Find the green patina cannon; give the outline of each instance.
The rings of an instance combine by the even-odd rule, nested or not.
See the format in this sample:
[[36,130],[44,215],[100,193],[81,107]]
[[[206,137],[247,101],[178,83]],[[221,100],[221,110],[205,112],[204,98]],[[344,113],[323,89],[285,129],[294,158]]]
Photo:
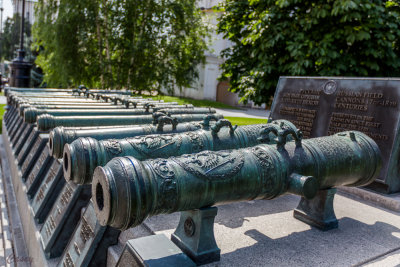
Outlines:
[[[82,99],[71,99],[67,98],[63,99],[55,98],[53,99],[25,99],[19,99],[12,103],[11,104],[16,106],[17,107],[18,107],[23,104],[40,105],[64,105],[66,104],[71,105],[75,105],[98,104],[100,103],[94,100]],[[103,103],[106,104],[108,103]]]
[[[210,150],[214,151],[230,149],[235,149],[253,146],[259,144],[265,140],[265,138],[259,138],[258,134],[262,129],[266,130],[272,128],[277,131],[283,128],[292,129],[296,129],[294,125],[287,121],[278,121],[265,125],[261,124],[238,127],[233,127],[228,120],[218,120],[213,126],[196,131],[172,134],[145,135],[118,140],[114,139],[100,141],[90,137],[80,138],[69,144],[65,145],[64,150],[63,162],[64,176],[66,180],[70,180],[78,184],[90,184],[95,167],[99,166],[103,166],[115,157],[124,156],[132,156],[138,160],[143,160],[153,158],[163,158],[192,153],[197,153],[204,150]],[[273,142],[273,134],[271,131],[269,138]]]
[[100,109],[126,109],[124,106],[112,105],[104,103],[95,103],[97,104],[82,105],[84,104],[78,105],[61,105],[55,104],[57,105],[37,105],[23,104],[19,106],[19,114],[22,116],[24,116],[25,109],[32,108],[39,110],[38,113],[40,116],[41,110],[48,110],[65,109],[70,110],[83,109],[87,110]]
[[[39,130],[43,131],[47,131],[54,128],[58,126],[72,127],[91,126],[103,126],[126,125],[135,125],[142,124],[157,123],[158,118],[166,115],[163,113],[157,113],[157,112],[152,115],[123,116],[91,116],[61,117],[55,117],[47,114],[41,115],[37,118],[37,126]],[[181,115],[172,115],[171,118],[176,118],[178,122],[200,121],[204,119],[205,114],[185,114]],[[222,119],[224,117],[219,114],[214,114],[218,119]]]
[[[331,136],[302,140],[302,132],[291,129],[275,130],[271,128],[263,132],[267,142],[270,130],[278,136],[276,145],[259,145],[249,148],[217,152],[209,151],[169,158],[140,161],[131,156],[114,158],[103,167],[97,167],[94,172],[92,186],[92,196],[97,217],[101,225],[108,225],[120,229],[125,229],[139,225],[148,217],[159,214],[199,209],[223,203],[259,199],[272,199],[286,193],[301,195],[305,200],[314,198],[319,191],[329,189],[336,186],[361,186],[372,182],[379,174],[381,167],[381,157],[379,148],[371,138],[361,132],[342,132]],[[286,143],[287,135],[292,135],[294,141]]]
[[[124,115],[146,115],[154,113],[152,110],[144,109],[112,109],[110,110],[106,108],[102,109],[96,109],[90,110],[82,109],[78,110],[59,109],[61,110],[49,109],[43,109],[29,108],[24,110],[24,121],[28,123],[35,123],[39,115],[48,114],[54,116],[63,116],[67,117],[74,116],[98,116],[105,115],[109,116]],[[174,110],[160,110],[160,112],[172,114],[209,114],[216,113],[215,109],[209,108],[195,108],[185,109],[182,108]]]
[[140,101],[134,100],[126,99],[121,103],[127,107],[128,109],[131,105],[135,108],[151,104],[155,104],[158,106],[162,106],[164,105],[166,107],[174,106],[178,106],[178,103],[176,102],[163,102],[163,100],[155,101]]
[[57,127],[50,132],[49,141],[50,154],[54,157],[58,158],[62,158],[63,154],[64,145],[72,143],[75,140],[81,137],[90,137],[97,140],[110,139],[118,139],[137,136],[141,135],[152,134],[174,133],[192,131],[198,130],[203,128],[208,129],[211,120],[215,121],[219,119],[213,115],[215,114],[211,114],[204,117],[202,122],[194,122],[178,123],[177,120],[167,116],[163,116],[158,119],[157,125],[152,125],[150,124],[146,125],[126,126],[118,128],[108,128],[100,130],[99,132],[98,127],[81,129],[60,127]]

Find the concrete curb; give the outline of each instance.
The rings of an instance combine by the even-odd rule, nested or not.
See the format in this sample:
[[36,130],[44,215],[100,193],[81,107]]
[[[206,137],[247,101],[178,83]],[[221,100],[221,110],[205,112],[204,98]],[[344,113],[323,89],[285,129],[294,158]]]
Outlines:
[[14,257],[12,261],[14,262],[18,262],[18,266],[31,266],[30,262],[26,259],[29,259],[29,255],[26,248],[21,220],[18,210],[18,206],[15,195],[13,185],[11,179],[11,174],[9,168],[8,169],[9,163],[5,151],[3,141],[3,137],[0,137],[0,156],[1,162],[2,176],[4,184],[4,188],[8,212],[9,212],[9,222],[11,233],[13,248],[13,253]]

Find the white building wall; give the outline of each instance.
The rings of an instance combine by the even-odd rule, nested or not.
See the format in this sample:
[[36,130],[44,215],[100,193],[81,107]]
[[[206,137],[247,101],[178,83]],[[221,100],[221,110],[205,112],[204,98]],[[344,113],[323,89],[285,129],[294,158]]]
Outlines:
[[[210,40],[211,43],[209,49],[211,51],[206,52],[206,64],[199,66],[199,79],[193,84],[192,88],[186,88],[181,91],[178,89],[175,90],[175,95],[197,99],[217,100],[217,87],[219,83],[217,79],[222,72],[220,65],[224,62],[220,55],[221,51],[233,45],[230,41],[223,38],[222,34],[217,34],[216,31],[218,21],[217,20],[219,14],[213,11],[212,7],[218,4],[224,0],[202,0],[198,1],[198,5],[204,12],[205,19],[210,25],[212,29]],[[239,98],[236,94],[234,102],[239,103]],[[251,101],[247,106],[254,106]]]
[[[25,0],[25,19],[29,21],[31,25],[32,24],[33,24],[35,20],[34,12],[35,10],[35,5],[37,1],[38,0]],[[14,10],[14,14],[17,13],[22,14],[22,7],[23,1],[21,0],[13,0],[12,2]]]

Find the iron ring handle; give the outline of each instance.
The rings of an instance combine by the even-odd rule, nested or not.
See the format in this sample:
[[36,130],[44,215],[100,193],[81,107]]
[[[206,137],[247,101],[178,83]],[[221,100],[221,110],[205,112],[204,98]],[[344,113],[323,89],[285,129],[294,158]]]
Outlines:
[[158,131],[163,131],[163,128],[165,124],[171,124],[174,131],[176,128],[178,124],[178,120],[176,118],[172,118],[168,116],[162,116],[158,118],[157,132]]
[[269,135],[271,132],[277,136],[278,136],[278,133],[279,129],[277,125],[273,124],[267,124],[266,126],[261,129],[259,133],[259,137],[257,139],[259,142],[264,143],[270,143],[271,141]]
[[153,118],[153,123],[155,126],[158,122],[158,119],[163,116],[168,116],[170,115],[165,112],[155,112],[152,114]]
[[144,105],[145,111],[148,112],[150,111],[148,110],[152,107],[153,109],[155,106],[155,105],[151,103],[147,103],[145,104]]
[[285,128],[287,129],[282,129],[278,131],[278,138],[277,145],[277,149],[280,150],[284,149],[284,147],[287,141],[287,136],[290,135],[294,138],[296,146],[296,148],[298,148],[302,147],[302,139],[303,135],[301,131],[298,129],[294,130],[294,129]]
[[213,114],[209,114],[205,116],[204,115],[203,121],[202,123],[204,127],[209,127],[210,125],[210,121],[218,121],[219,119]]
[[217,121],[216,124],[211,127],[212,133],[213,134],[217,134],[223,126],[224,127],[228,127],[230,128],[229,133],[232,135],[237,128],[237,125],[233,126],[232,125],[230,121],[226,119],[221,119]]

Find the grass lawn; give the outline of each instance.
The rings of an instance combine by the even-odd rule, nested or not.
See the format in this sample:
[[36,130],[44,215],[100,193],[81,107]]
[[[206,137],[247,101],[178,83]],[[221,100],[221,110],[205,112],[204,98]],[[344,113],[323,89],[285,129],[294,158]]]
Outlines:
[[225,119],[228,119],[232,124],[233,125],[239,125],[237,126],[243,125],[260,124],[266,124],[268,120],[266,119],[251,118],[235,117],[225,117]]
[[0,104],[0,134],[2,131],[2,122],[3,116],[5,112],[5,109],[4,109],[6,105],[7,104]]
[[192,104],[197,107],[209,107],[216,108],[235,109],[240,109],[236,107],[235,107],[222,103],[214,101],[208,100],[199,100],[188,98],[179,97],[167,96],[159,95],[161,96],[153,96],[143,95],[144,98],[151,98],[155,100],[163,100],[166,102],[176,102],[181,105],[184,104]]

